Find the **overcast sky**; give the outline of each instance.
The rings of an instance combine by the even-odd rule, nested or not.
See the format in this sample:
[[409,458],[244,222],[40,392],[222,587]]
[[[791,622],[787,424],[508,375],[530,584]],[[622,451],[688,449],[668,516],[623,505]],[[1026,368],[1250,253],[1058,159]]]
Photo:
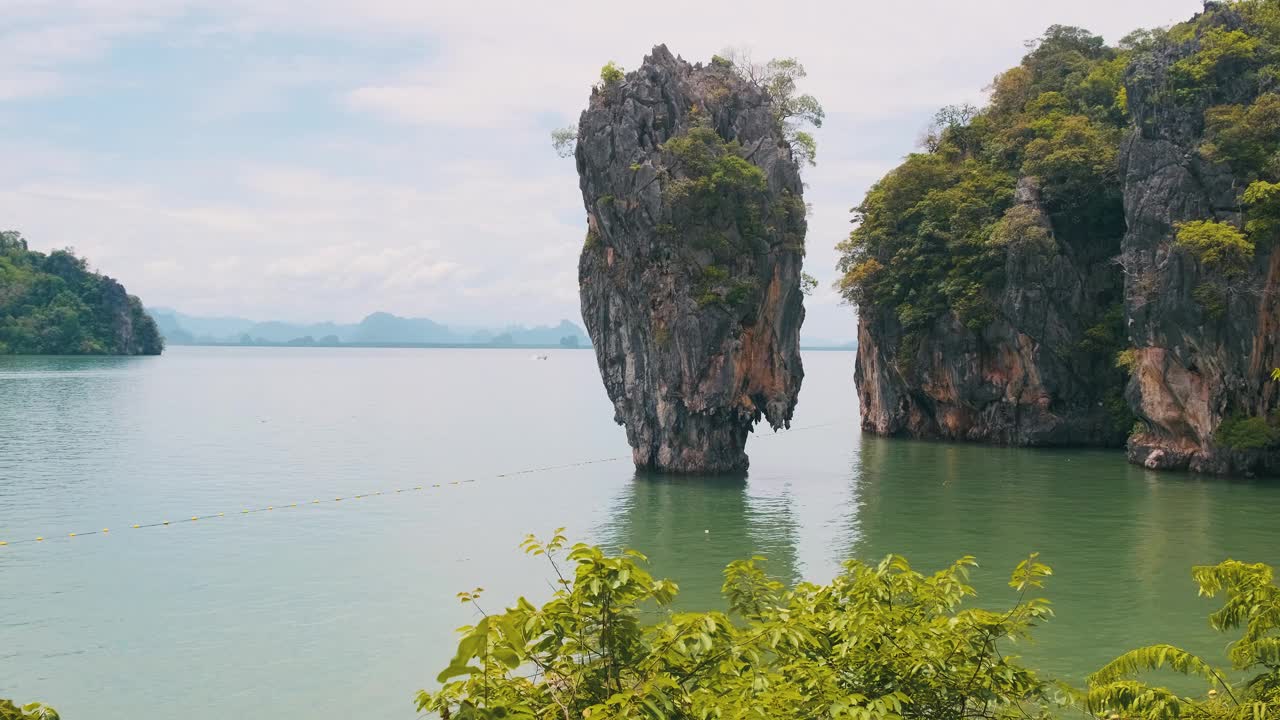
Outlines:
[[575,121],[605,60],[633,69],[656,42],[696,62],[730,45],[749,49],[755,57],[796,56],[810,71],[805,89],[824,102],[828,120],[818,134],[818,165],[805,173],[811,213],[806,268],[822,285],[808,302],[807,338],[852,339],[854,313],[831,292],[837,243],[848,232],[849,212],[871,183],[909,152],[936,107],[962,101],[980,102],[993,75],[1019,61],[1026,42],[1054,23],[1083,25],[1113,41],[1132,29],[1184,20],[1200,7],[1200,0],[887,0],[879,2],[603,2],[428,0],[0,0],[0,227],[21,230],[37,250],[71,245],[151,306],[170,306],[192,314],[235,314],[257,319],[353,321],[377,310],[467,324],[579,322],[575,268],[586,222],[572,161],[558,159],[549,146],[548,131]]

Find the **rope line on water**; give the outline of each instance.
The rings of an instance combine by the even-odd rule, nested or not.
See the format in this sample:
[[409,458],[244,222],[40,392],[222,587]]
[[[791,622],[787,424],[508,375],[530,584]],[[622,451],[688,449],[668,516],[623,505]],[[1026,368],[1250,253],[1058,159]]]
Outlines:
[[[135,530],[169,526],[240,515],[250,515],[317,505],[350,502],[371,497],[419,492],[450,486],[458,486],[484,479],[495,479],[632,459],[630,454],[604,458],[528,468],[485,476],[428,485],[422,485],[385,491],[381,490],[347,496],[340,496],[330,499],[314,499],[308,502],[296,502],[285,505],[246,508],[236,512],[220,512],[156,522],[131,524],[128,529]],[[0,548],[12,546],[47,542],[59,538],[68,540],[80,537],[111,534],[109,527],[95,530],[7,541],[0,539]],[[787,433],[823,428],[849,423],[849,418],[824,423],[790,428]],[[780,437],[786,434],[776,433],[759,438]]]

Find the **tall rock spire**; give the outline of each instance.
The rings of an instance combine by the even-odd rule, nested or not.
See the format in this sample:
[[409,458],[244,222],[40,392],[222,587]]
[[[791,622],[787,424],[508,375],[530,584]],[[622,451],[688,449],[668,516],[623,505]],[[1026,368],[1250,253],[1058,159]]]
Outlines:
[[693,66],[658,45],[635,72],[607,80],[594,90],[579,123],[576,161],[589,225],[578,268],[582,311],[617,422],[625,426],[637,467],[670,472],[720,472],[746,469],[745,438],[762,416],[775,429],[789,425],[803,375],[797,340],[804,313],[800,283],[806,221],[799,169],[766,92],[723,61]]

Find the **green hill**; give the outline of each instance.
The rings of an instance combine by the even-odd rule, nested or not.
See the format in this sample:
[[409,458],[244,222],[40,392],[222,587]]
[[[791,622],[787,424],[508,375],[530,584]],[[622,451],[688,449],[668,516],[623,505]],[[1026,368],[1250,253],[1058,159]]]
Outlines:
[[163,352],[163,341],[154,322],[145,312],[139,298],[127,294],[120,282],[90,271],[85,260],[66,250],[56,250],[48,254],[32,251],[19,233],[4,230],[0,235],[0,354],[95,354],[154,355]]

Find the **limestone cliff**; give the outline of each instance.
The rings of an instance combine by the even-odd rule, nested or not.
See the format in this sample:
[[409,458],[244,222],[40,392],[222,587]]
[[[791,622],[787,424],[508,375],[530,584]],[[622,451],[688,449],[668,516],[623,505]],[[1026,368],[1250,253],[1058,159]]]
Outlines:
[[1215,32],[1252,32],[1247,20],[1228,6],[1216,6],[1199,19],[1197,36],[1180,43],[1172,43],[1138,59],[1129,70],[1126,85],[1134,129],[1123,148],[1124,194],[1128,229],[1121,254],[1127,272],[1126,305],[1130,338],[1135,348],[1135,365],[1126,396],[1144,424],[1129,442],[1130,460],[1148,467],[1251,474],[1280,471],[1280,450],[1274,446],[1234,448],[1216,436],[1225,422],[1269,418],[1280,404],[1269,371],[1280,364],[1280,256],[1273,243],[1257,243],[1252,259],[1236,277],[1224,278],[1222,272],[1177,244],[1180,223],[1208,219],[1243,228],[1246,211],[1241,192],[1257,177],[1248,173],[1243,157],[1233,162],[1206,151],[1206,115],[1213,108],[1248,107],[1257,101],[1266,84],[1249,81],[1248,67],[1232,69],[1227,82],[1216,82],[1209,92],[1178,93],[1175,72],[1206,48]]
[[1119,319],[1106,317],[1117,309],[1122,278],[1105,251],[1086,236],[1069,243],[1070,234],[1056,233],[1034,178],[1023,178],[1016,187],[1015,204],[1008,214],[1023,219],[1007,242],[1002,265],[1003,286],[990,294],[994,317],[977,329],[967,326],[955,312],[945,312],[915,334],[906,332],[893,307],[862,304],[859,314],[859,339],[855,373],[864,430],[881,434],[1037,446],[1070,445],[1121,445],[1128,429],[1122,410],[1117,414],[1115,384],[1098,380],[1109,377],[1108,360],[1089,353],[1089,338]]
[[673,472],[720,472],[746,468],[746,436],[762,416],[775,429],[788,426],[803,376],[797,337],[804,313],[799,282],[806,225],[800,174],[764,91],[722,62],[693,66],[658,45],[635,72],[603,82],[594,91],[578,125],[576,161],[589,226],[578,266],[582,313],[618,423],[625,425],[636,467]]
[[1207,3],[1203,13],[1170,29],[1132,35],[1116,49],[1081,29],[1053,26],[1018,66],[995,79],[990,106],[980,110],[945,109],[925,148],[879,182],[857,210],[859,223],[843,246],[844,294],[859,307],[858,383],[864,430],[880,433],[1025,445],[1118,445],[1127,436],[1129,460],[1147,467],[1248,474],[1280,472],[1280,391],[1270,372],[1280,364],[1280,169],[1280,21],[1274,3]]

